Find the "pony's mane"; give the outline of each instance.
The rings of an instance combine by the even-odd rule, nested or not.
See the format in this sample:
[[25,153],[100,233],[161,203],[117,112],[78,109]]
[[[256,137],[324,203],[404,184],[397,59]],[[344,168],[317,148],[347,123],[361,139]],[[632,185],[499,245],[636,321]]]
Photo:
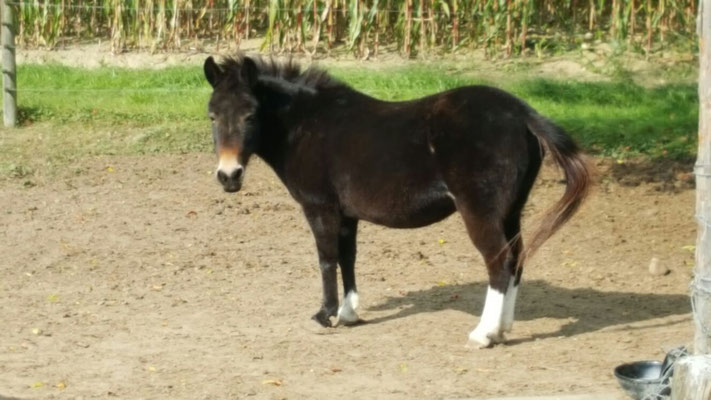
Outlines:
[[240,71],[245,58],[249,58],[256,64],[258,72],[258,76],[281,80],[313,90],[317,90],[323,88],[345,86],[343,83],[333,78],[324,70],[314,67],[310,67],[304,70],[299,64],[292,59],[284,61],[278,61],[271,57],[236,55],[231,57],[224,58],[219,64],[220,68],[225,72],[232,71]]

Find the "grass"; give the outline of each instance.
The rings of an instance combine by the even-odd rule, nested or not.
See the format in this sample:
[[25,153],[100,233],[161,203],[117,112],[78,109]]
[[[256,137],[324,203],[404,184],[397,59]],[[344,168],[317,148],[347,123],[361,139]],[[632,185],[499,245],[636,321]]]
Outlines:
[[[184,67],[161,70],[133,70],[108,67],[90,70],[50,65],[25,65],[18,70],[19,105],[22,129],[0,131],[0,175],[22,178],[36,174],[38,170],[60,166],[89,155],[130,155],[152,153],[210,151],[211,143],[205,109],[210,92],[209,85],[203,80],[201,67]],[[356,88],[381,99],[394,100],[410,99],[467,84],[489,83],[509,90],[564,127],[590,153],[619,158],[640,156],[656,159],[690,160],[695,155],[698,111],[697,89],[695,84],[677,83],[647,89],[628,81],[612,82],[570,82],[547,80],[512,80],[507,83],[487,82],[442,68],[414,66],[377,71],[352,68],[335,68],[331,73]]]
[[118,123],[129,122],[149,124],[168,121],[195,121],[204,118],[207,100],[210,92],[209,86],[204,79],[200,68],[179,67],[168,70],[134,70],[114,68],[84,69],[53,65],[27,65],[19,68],[18,79],[20,116],[25,122],[48,121],[59,123],[100,121]]

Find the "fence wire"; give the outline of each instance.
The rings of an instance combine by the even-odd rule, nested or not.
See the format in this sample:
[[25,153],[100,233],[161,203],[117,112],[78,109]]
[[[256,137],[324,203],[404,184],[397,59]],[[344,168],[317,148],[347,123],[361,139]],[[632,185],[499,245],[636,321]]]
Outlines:
[[671,377],[672,377],[675,364],[681,359],[689,355],[688,350],[683,346],[673,349],[668,352],[662,365],[663,370],[660,371],[659,384],[649,390],[641,400],[669,400],[671,397]]
[[[123,11],[158,12],[172,13],[176,11],[182,12],[211,13],[222,13],[244,11],[246,10],[267,12],[271,10],[283,12],[306,12],[310,13],[313,8],[309,7],[303,7],[299,8],[291,7],[251,6],[236,5],[231,8],[226,7],[208,8],[176,8],[167,6],[162,8],[156,7],[142,7],[94,5],[71,5],[25,2],[9,2],[8,4],[13,6],[50,9],[93,10],[99,10],[110,11],[119,8]],[[377,13],[405,13],[404,9],[385,9],[377,9]],[[327,7],[317,7],[323,9],[330,9],[334,12],[349,12],[348,8],[331,8]],[[449,16],[449,14],[440,12],[432,12],[431,10],[426,14],[431,15],[442,15]],[[416,10],[413,10],[413,15],[417,14]],[[367,9],[366,14],[371,9]]]
[[691,284],[691,302],[693,314],[696,324],[696,325],[706,337],[711,337],[711,325],[709,325],[709,321],[705,321],[698,311],[697,304],[698,298],[711,299],[711,278],[696,276]]
[[139,93],[143,92],[162,93],[185,92],[208,93],[212,90],[205,88],[78,88],[74,89],[64,88],[21,88],[23,89],[11,90],[7,90],[5,91],[24,92],[52,92],[67,93],[84,92],[127,93]]

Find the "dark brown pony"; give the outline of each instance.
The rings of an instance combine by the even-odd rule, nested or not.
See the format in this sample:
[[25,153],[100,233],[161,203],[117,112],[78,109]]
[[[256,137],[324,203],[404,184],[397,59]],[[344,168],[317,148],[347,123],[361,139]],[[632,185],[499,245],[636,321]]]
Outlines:
[[[369,97],[330,77],[326,72],[316,69],[303,70],[297,65],[240,56],[216,63],[211,56],[204,63],[205,76],[214,89],[208,107],[218,164],[216,176],[226,192],[236,192],[241,188],[246,166],[254,153],[270,165],[304,211],[316,241],[323,285],[323,303],[313,318],[324,326],[331,326],[331,316],[345,324],[358,322],[358,299],[354,270],[358,220],[364,220],[394,228],[415,228],[432,224],[458,211],[462,217],[471,240],[484,257],[490,281],[481,320],[468,339],[480,347],[503,341],[514,320],[514,306],[525,257],[531,254],[578,210],[591,184],[591,171],[578,147],[564,131],[515,96],[487,86],[462,87],[412,101],[388,102]],[[567,185],[560,201],[547,213],[525,252],[520,235],[520,215],[541,166],[545,148],[564,172]],[[342,272],[344,301],[339,309],[337,264]]]

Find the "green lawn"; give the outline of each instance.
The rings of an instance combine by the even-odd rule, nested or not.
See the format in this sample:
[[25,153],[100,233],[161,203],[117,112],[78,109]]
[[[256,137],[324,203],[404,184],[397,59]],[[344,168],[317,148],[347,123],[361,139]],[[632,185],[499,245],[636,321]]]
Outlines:
[[[107,67],[94,70],[48,65],[23,65],[18,70],[19,105],[22,129],[0,131],[0,173],[22,176],[24,171],[73,160],[87,155],[108,154],[141,154],[159,152],[209,151],[211,143],[205,109],[211,88],[204,80],[201,67],[185,67],[160,70],[133,70]],[[379,98],[390,100],[410,99],[463,85],[485,83],[509,90],[561,125],[590,153],[619,158],[631,156],[689,160],[695,155],[698,109],[697,90],[694,84],[674,83],[650,89],[627,82],[572,82],[536,79],[527,81],[523,72],[509,82],[487,82],[444,68],[413,66],[377,71],[352,68],[335,68],[331,73],[358,89]]]

